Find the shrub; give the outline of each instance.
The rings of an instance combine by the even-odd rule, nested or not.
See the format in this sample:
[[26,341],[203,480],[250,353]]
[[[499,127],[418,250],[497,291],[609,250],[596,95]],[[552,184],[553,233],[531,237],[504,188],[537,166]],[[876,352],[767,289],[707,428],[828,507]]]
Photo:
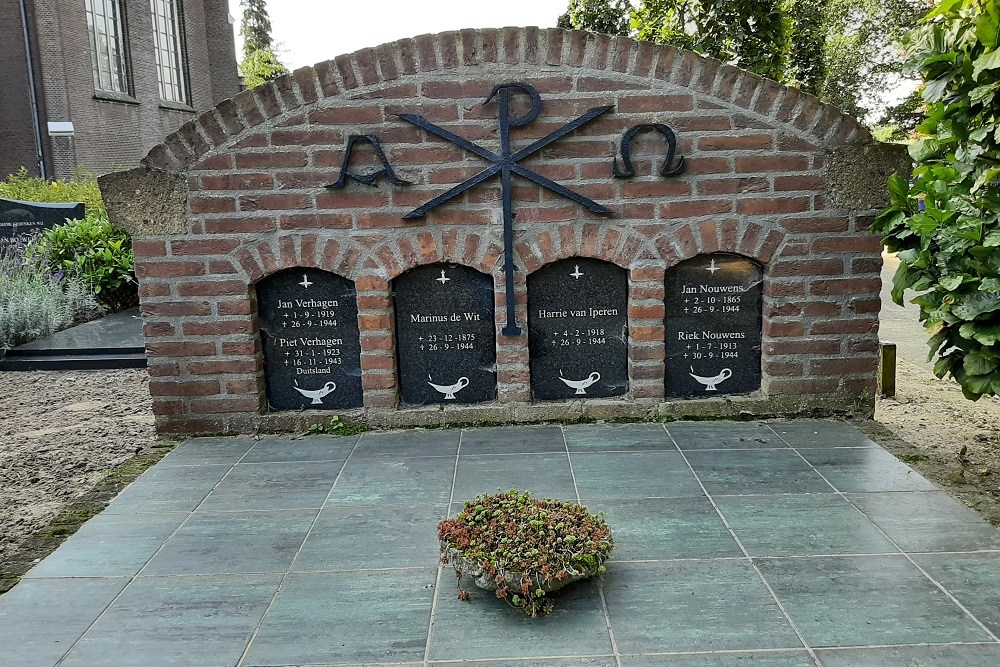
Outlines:
[[49,181],[29,175],[23,166],[17,173],[10,175],[6,181],[0,181],[0,198],[34,202],[59,203],[67,203],[84,202],[88,214],[104,213],[106,209],[95,177],[80,169],[71,179]]
[[87,215],[86,219],[69,221],[45,231],[29,249],[29,255],[38,266],[49,266],[90,287],[101,304],[112,311],[120,311],[138,305],[138,290],[134,272],[134,259],[130,238],[127,233],[110,225],[106,211]]
[[26,262],[24,257],[26,242],[22,240],[0,241],[0,352],[94,317],[99,310],[93,294],[86,286],[72,280],[67,280],[61,273],[51,273],[48,268],[35,262]]
[[923,293],[913,301],[920,306],[920,318],[930,336],[930,358],[940,355],[933,369],[937,377],[953,376],[969,399],[1000,394],[1000,163],[1000,48],[1000,7],[997,0],[943,0],[908,37],[908,71],[920,73],[924,80],[922,91],[927,117],[916,129],[919,137],[908,146],[915,163],[911,183],[895,175],[888,184],[892,205],[878,216],[873,226],[890,249],[899,252],[900,266],[893,280],[892,298],[901,304],[906,288]]
[[[604,564],[613,548],[612,532],[601,515],[592,515],[581,505],[555,500],[533,498],[528,492],[520,493],[516,490],[494,495],[481,495],[466,503],[458,516],[439,523],[438,534],[442,550],[442,561],[453,565],[459,578],[464,572],[474,576],[478,587],[496,591],[496,595],[534,618],[550,613],[555,603],[546,594],[570,582],[604,572]],[[468,600],[468,593],[459,588],[459,599]]]

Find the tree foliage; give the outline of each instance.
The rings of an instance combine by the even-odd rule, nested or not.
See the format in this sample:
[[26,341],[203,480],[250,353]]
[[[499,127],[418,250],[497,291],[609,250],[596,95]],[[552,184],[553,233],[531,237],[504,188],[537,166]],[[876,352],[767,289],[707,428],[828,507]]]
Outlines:
[[920,137],[910,144],[910,153],[916,164],[910,182],[897,176],[889,180],[891,206],[879,215],[873,227],[891,249],[899,252],[900,266],[893,280],[893,299],[901,304],[905,288],[923,293],[912,301],[920,306],[920,318],[931,337],[929,359],[938,356],[934,369],[939,378],[949,375],[959,382],[969,399],[1000,393],[1000,192],[1000,95],[1000,11],[997,0],[943,0],[907,38],[907,69],[922,76],[922,97],[926,107],[926,118],[917,128]]
[[241,0],[241,6],[243,10],[240,28],[240,33],[244,40],[243,49],[245,58],[255,51],[273,48],[271,33],[271,24],[265,0]]
[[271,24],[265,0],[240,0],[243,11],[240,32],[244,40],[244,57],[239,67],[247,88],[252,88],[288,72],[287,68],[280,60],[275,51],[271,34]]
[[624,0],[570,0],[568,10],[560,19],[560,26],[633,37],[693,50],[790,85],[795,85],[858,116],[866,116],[898,77],[902,62],[899,45],[904,33],[915,24],[924,9],[924,0],[641,0],[633,7]]

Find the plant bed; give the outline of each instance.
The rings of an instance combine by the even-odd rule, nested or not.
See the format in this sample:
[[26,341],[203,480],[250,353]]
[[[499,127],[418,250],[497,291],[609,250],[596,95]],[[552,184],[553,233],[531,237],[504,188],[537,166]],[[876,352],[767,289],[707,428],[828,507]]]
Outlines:
[[[602,573],[614,544],[610,528],[601,515],[594,515],[581,505],[557,500],[533,498],[529,493],[512,490],[506,493],[479,496],[468,502],[457,516],[443,521],[438,526],[442,562],[451,564],[460,580],[463,574],[471,576],[479,588],[495,591],[496,595],[533,617],[548,615],[554,605],[548,594],[573,582]],[[459,587],[458,599],[469,600],[469,594]]]

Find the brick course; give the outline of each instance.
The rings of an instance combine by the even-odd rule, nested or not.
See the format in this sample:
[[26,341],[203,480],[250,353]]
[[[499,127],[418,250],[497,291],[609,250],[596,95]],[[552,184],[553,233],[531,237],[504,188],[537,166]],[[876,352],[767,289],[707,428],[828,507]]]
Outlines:
[[[601,415],[668,415],[872,411],[877,338],[878,242],[863,229],[872,212],[830,209],[823,191],[826,151],[870,137],[858,122],[808,95],[693,53],[616,38],[564,30],[506,29],[452,32],[409,39],[349,54],[239,94],[166,139],[145,158],[146,168],[187,175],[189,192],[186,228],[177,235],[136,234],[143,313],[150,326],[146,335],[151,367],[157,369],[154,402],[160,432],[181,433],[293,428],[323,416],[313,412],[267,414],[253,283],[274,272],[297,266],[324,268],[357,282],[365,407],[352,417],[385,424],[441,423],[474,419],[504,421]],[[413,266],[438,261],[461,263],[494,276],[497,332],[506,319],[499,187],[489,181],[417,221],[402,221],[403,214],[482,168],[482,161],[394,117],[395,113],[411,111],[496,150],[496,102],[482,106],[494,84],[513,80],[535,84],[544,97],[540,118],[511,134],[519,147],[599,104],[615,103],[615,110],[525,161],[528,166],[613,208],[616,217],[605,220],[518,178],[514,195],[515,306],[519,323],[527,323],[525,275],[557,259],[584,255],[611,262],[629,271],[629,395],[617,401],[531,403],[527,338],[497,335],[498,400],[495,404],[399,411],[390,281]],[[664,402],[664,273],[669,266],[706,252],[736,252],[764,266],[763,389],[751,396]],[[375,189],[352,181],[343,191],[322,189],[336,179],[348,134],[377,134],[396,173],[414,185],[394,188],[383,177]],[[611,165],[624,128],[656,121],[673,127],[688,167],[684,175],[661,179],[662,144],[643,134],[631,146],[637,174],[632,180],[611,179]],[[354,169],[377,166],[371,155],[357,151]]]

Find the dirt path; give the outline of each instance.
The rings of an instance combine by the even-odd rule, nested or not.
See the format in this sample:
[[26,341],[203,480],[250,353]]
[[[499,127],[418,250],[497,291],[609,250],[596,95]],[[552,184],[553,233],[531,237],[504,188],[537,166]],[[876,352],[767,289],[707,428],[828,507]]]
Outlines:
[[155,437],[148,388],[148,376],[144,369],[93,372],[0,372],[0,508],[0,562],[5,561],[19,543],[40,529],[75,499],[88,491],[112,470],[151,445]]

